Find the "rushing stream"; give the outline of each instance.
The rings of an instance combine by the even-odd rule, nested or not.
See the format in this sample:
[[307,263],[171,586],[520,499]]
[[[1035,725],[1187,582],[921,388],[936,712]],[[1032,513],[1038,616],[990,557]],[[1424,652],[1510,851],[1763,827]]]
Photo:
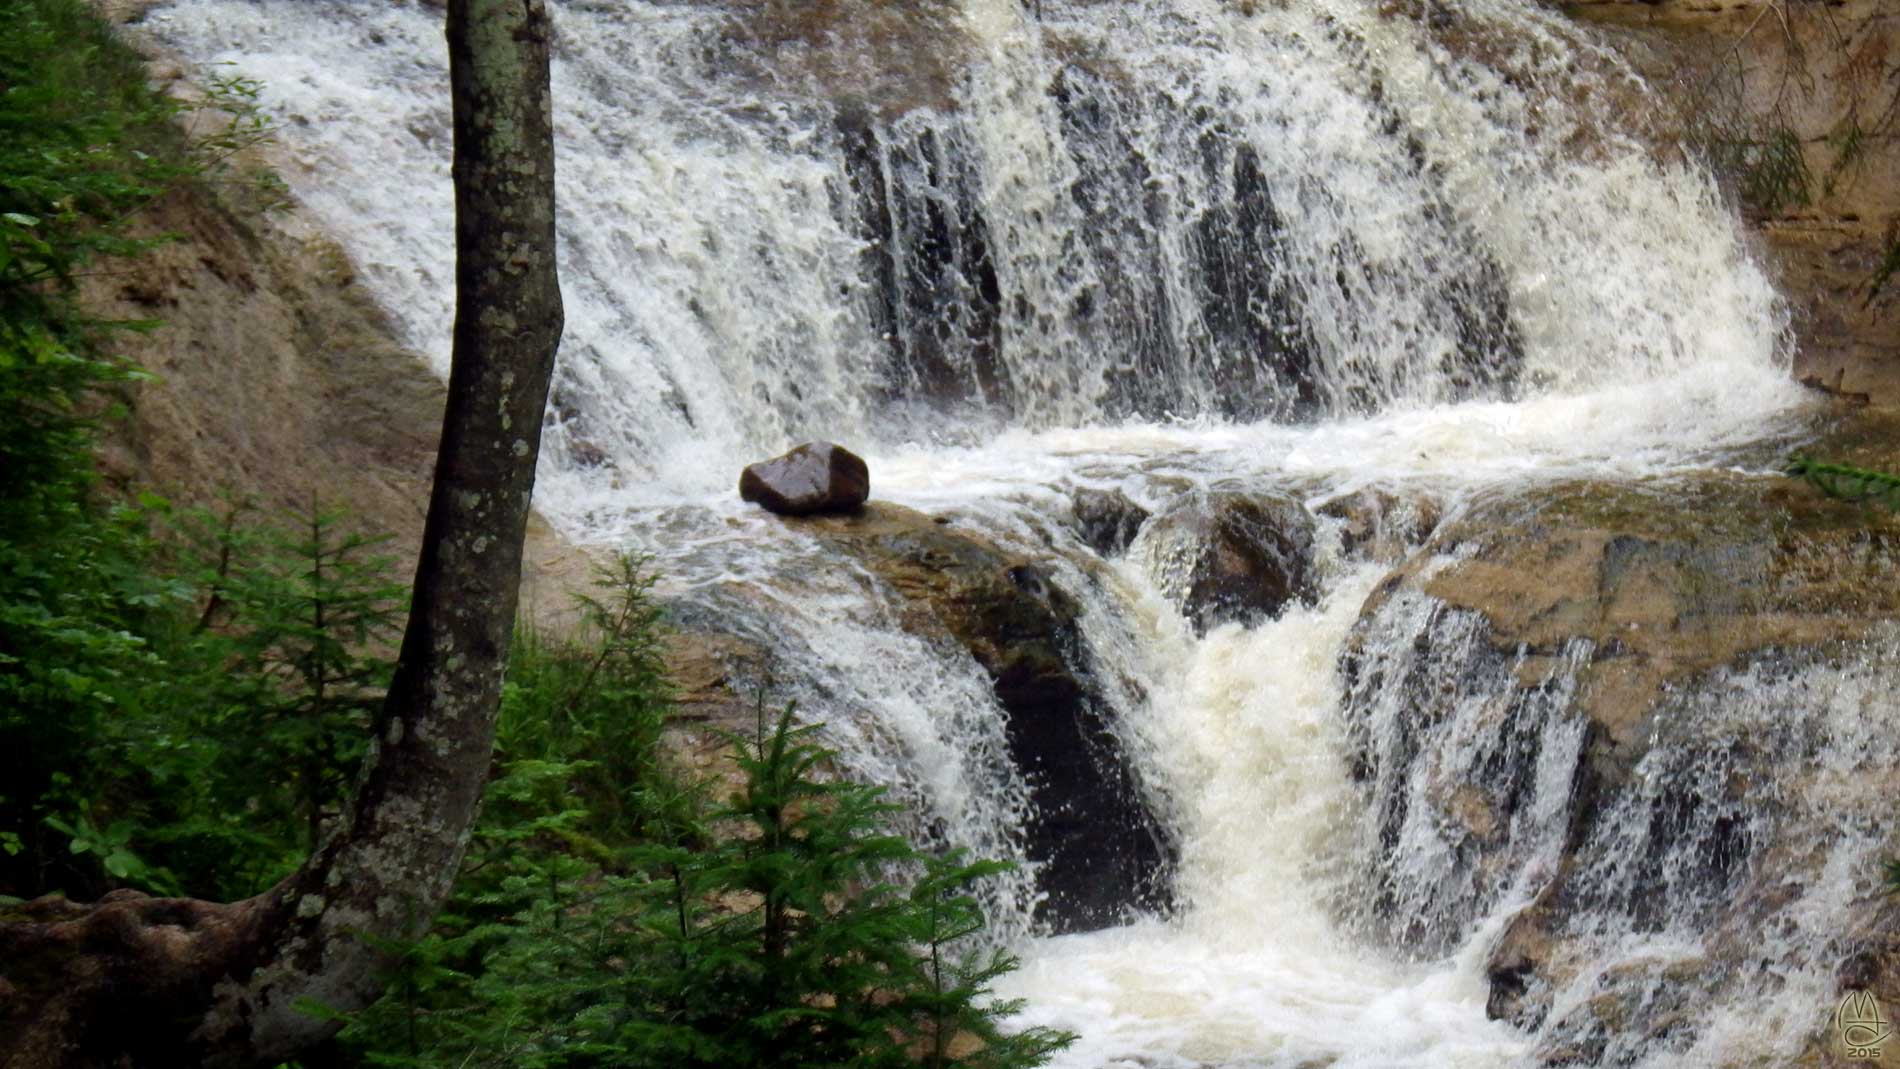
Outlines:
[[[1207,487],[1288,493],[1314,509],[1364,489],[1431,498],[1449,515],[1473,498],[1573,478],[1616,480],[1761,463],[1749,446],[1789,432],[1799,416],[1777,299],[1708,178],[1617,126],[1648,91],[1617,59],[1535,0],[1034,0],[783,1],[573,0],[558,4],[555,83],[567,320],[538,504],[573,539],[653,552],[677,613],[745,636],[781,655],[780,688],[828,727],[858,772],[895,784],[945,840],[1022,861],[1034,797],[1010,753],[990,682],[965,651],[905,632],[899,600],[868,570],[735,498],[738,469],[810,437],[843,441],[868,457],[875,499],[912,506],[1047,564],[1053,583],[1081,602],[1081,627],[1146,806],[1174,840],[1173,911],[1079,935],[1036,935],[1034,863],[994,895],[1000,922],[1027,960],[1006,986],[1030,1019],[1081,1033],[1061,1066],[1523,1066],[1551,1038],[1487,1019],[1484,960],[1501,927],[1554,863],[1583,727],[1566,712],[1563,667],[1518,719],[1530,760],[1508,854],[1520,876],[1480,896],[1430,827],[1415,821],[1382,838],[1378,807],[1419,786],[1400,773],[1363,785],[1349,774],[1349,724],[1382,745],[1399,735],[1405,700],[1344,679],[1341,651],[1387,568],[1342,551],[1337,520],[1319,523],[1316,599],[1250,628],[1230,623],[1199,635],[1165,592],[1166,551],[1146,536],[1105,561],[1061,521],[1077,489],[1117,490],[1152,510]],[[151,32],[192,59],[260,78],[283,127],[290,186],[354,257],[415,348],[446,369],[452,296],[447,100],[438,11],[403,0],[173,0],[146,17]],[[1841,864],[1794,891],[1764,960],[1774,981],[1736,983],[1669,1037],[1613,1037],[1604,1059],[1695,1067],[1796,1049],[1832,996],[1827,924],[1866,891],[1867,872]],[[1882,652],[1864,666],[1725,676],[1719,693],[1680,696],[1685,719],[1791,734],[1787,749],[1823,777],[1894,749],[1870,724]],[[1367,627],[1373,661],[1457,693],[1425,744],[1438,774],[1483,774],[1487,708],[1508,684],[1446,664],[1412,664],[1420,634],[1455,644],[1462,622],[1419,597],[1390,601]],[[1697,921],[1629,927],[1612,910],[1553,1022],[1630,962],[1692,960]],[[1419,931],[1384,935],[1352,902],[1377,869]],[[1840,802],[1848,856],[1879,843],[1872,808]],[[1586,884],[1619,902],[1637,877],[1606,860]],[[1696,775],[1694,746],[1652,751],[1659,775]],[[1646,826],[1635,818],[1591,858],[1638,848]]]

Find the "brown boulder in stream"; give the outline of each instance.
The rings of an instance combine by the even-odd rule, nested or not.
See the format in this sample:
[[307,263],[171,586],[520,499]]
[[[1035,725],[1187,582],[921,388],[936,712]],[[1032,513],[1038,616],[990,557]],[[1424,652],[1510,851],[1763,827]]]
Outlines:
[[847,513],[859,510],[869,495],[868,468],[864,460],[847,449],[829,442],[813,442],[800,445],[780,456],[746,466],[739,482],[740,497],[776,514],[799,516],[827,513]]

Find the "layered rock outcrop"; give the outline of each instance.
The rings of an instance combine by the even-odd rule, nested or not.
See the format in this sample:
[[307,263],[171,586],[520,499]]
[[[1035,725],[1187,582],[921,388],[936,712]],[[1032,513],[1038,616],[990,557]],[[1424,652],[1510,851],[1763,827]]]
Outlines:
[[[1009,760],[1021,773],[1031,795],[1022,841],[1044,897],[1037,918],[1055,931],[1089,930],[1121,921],[1131,909],[1165,909],[1175,848],[1168,833],[1151,811],[1116,727],[1104,680],[1080,629],[1081,605],[1062,585],[1052,561],[1011,550],[953,522],[889,503],[869,502],[859,513],[789,519],[787,536],[816,538],[826,569],[863,570],[895,598],[897,626],[910,635],[960,648],[981,668],[1003,713]],[[775,644],[785,637],[771,612],[744,603],[758,592],[738,587],[674,615],[679,629],[669,649],[668,665],[680,688],[679,748],[716,775],[718,743],[702,726],[750,731],[759,690],[777,672],[798,673],[800,664],[775,663]]]
[[[1631,483],[1572,482],[1482,501],[1441,527],[1426,548],[1392,573],[1369,600],[1344,659],[1355,776],[1365,785],[1376,854],[1362,887],[1366,925],[1401,946],[1441,954],[1492,911],[1520,902],[1490,955],[1491,1014],[1542,1031],[1545,1059],[1602,1061],[1668,1034],[1692,1037],[1695,1008],[1725,1002],[1793,953],[1857,986],[1900,988],[1876,911],[1825,897],[1878,880],[1878,842],[1896,843],[1881,795],[1900,757],[1884,740],[1900,604],[1900,520],[1880,508],[1829,499],[1805,483],[1775,475],[1712,471]],[[1862,415],[1827,426],[1814,449],[1871,468],[1895,464],[1896,419]],[[1785,935],[1803,909],[1863,915],[1848,931]],[[1673,954],[1628,950],[1675,932],[1697,949]]]

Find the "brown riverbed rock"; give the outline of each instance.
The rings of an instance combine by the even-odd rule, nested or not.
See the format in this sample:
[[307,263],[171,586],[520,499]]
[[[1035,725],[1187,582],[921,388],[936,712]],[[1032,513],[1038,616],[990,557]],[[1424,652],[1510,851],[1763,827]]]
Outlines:
[[1400,493],[1378,488],[1365,488],[1333,499],[1318,507],[1318,515],[1340,521],[1341,550],[1349,557],[1358,557],[1393,564],[1399,563],[1412,548],[1422,543],[1436,528],[1442,515],[1438,503],[1425,495]]
[[1596,649],[1583,673],[1578,706],[1603,733],[1598,757],[1620,768],[1639,754],[1664,687],[1760,650],[1813,647],[1855,639],[1900,613],[1900,529],[1887,514],[1827,498],[1795,479],[1716,472],[1681,480],[1631,484],[1569,483],[1480,508],[1440,533],[1435,545],[1469,554],[1451,566],[1423,576],[1416,561],[1399,575],[1449,605],[1483,613],[1497,648],[1523,654],[1517,673],[1524,680],[1543,679],[1550,662],[1581,638]]
[[736,635],[695,629],[668,632],[662,640],[662,654],[675,695],[674,710],[665,727],[665,742],[671,758],[692,777],[714,785],[714,795],[724,798],[744,786],[744,774],[733,760],[729,733],[748,737],[756,728],[761,688],[771,662],[771,652],[759,643]]
[[841,446],[823,441],[801,444],[781,456],[749,465],[742,472],[739,487],[741,498],[777,514],[796,516],[856,511],[865,503],[870,491],[868,467],[862,458]]

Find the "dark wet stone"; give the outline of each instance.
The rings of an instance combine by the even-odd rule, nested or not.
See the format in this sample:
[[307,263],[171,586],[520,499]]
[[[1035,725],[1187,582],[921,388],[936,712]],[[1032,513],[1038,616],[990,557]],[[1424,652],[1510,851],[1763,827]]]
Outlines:
[[920,635],[941,635],[964,647],[990,678],[996,698],[1004,711],[1010,756],[1028,784],[1033,806],[1022,832],[1043,896],[1035,917],[1053,932],[1085,931],[1122,923],[1134,912],[1167,910],[1176,845],[1150,809],[1130,755],[1125,752],[1099,664],[1081,631],[1081,604],[1059,584],[1049,564],[1010,552],[975,533],[938,524],[929,516],[885,503],[873,503],[856,516],[811,521],[805,529],[877,575],[906,602],[905,627]]
[[1310,601],[1314,595],[1310,572],[1315,520],[1299,502],[1281,495],[1217,492],[1192,494],[1149,522],[1158,582],[1200,632],[1230,621],[1250,625],[1278,614],[1292,599]]
[[864,460],[848,450],[829,442],[812,442],[797,447],[779,457],[749,465],[743,471],[739,486],[741,498],[777,514],[798,516],[825,513],[856,512],[869,496],[868,468]]
[[1122,554],[1134,540],[1141,527],[1150,517],[1149,511],[1131,499],[1121,490],[1100,490],[1083,488],[1076,491],[1071,506],[1077,533],[1083,542],[1105,557]]

